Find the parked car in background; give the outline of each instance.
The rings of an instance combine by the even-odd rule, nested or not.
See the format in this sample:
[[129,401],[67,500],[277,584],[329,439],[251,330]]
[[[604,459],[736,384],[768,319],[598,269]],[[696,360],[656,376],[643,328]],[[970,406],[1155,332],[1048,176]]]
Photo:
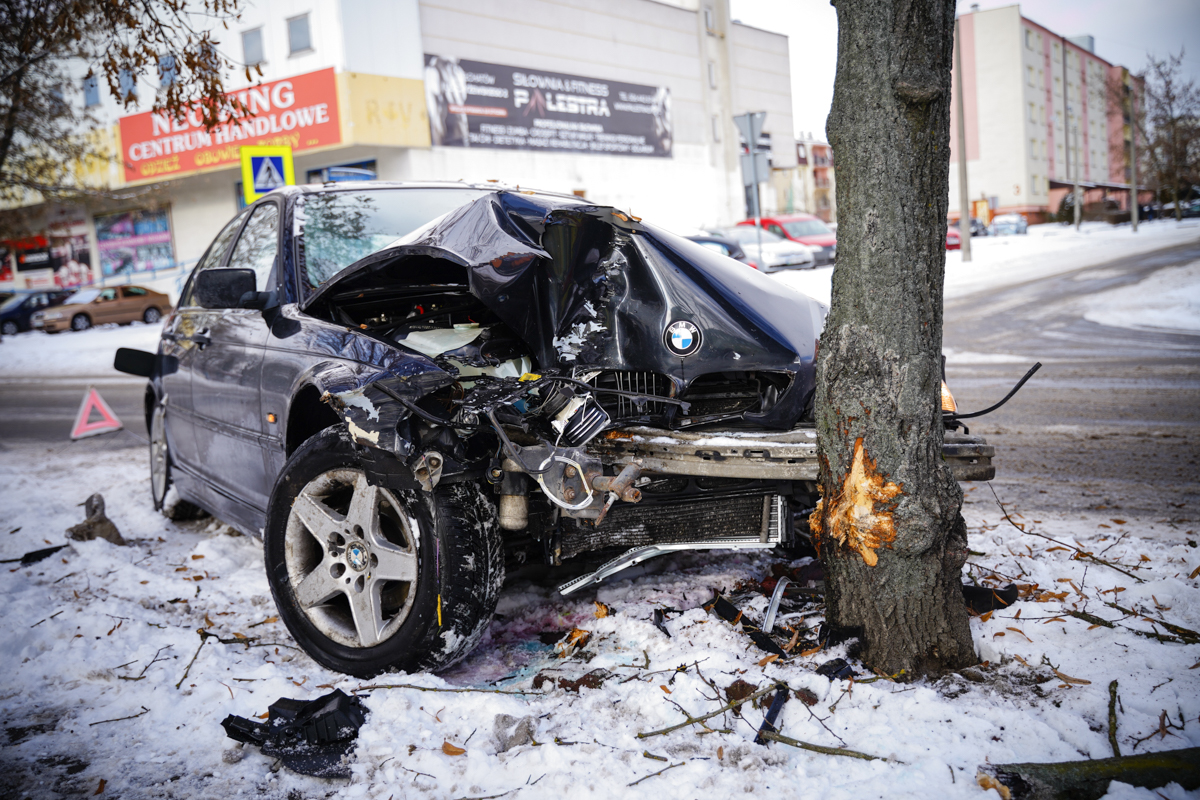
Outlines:
[[810,268],[816,265],[814,248],[781,237],[765,229],[761,231],[761,250],[759,244],[759,233],[753,225],[747,226],[739,225],[714,232],[731,239],[735,240],[746,253],[750,263],[762,271],[771,272],[781,269]]
[[31,329],[31,321],[34,314],[45,309],[59,305],[70,296],[71,291],[23,291],[15,293],[0,305],[0,331],[5,335],[14,335]]
[[693,234],[684,237],[720,254],[728,256],[757,269],[757,264],[752,263],[745,252],[736,240],[719,234],[704,232]]
[[961,235],[957,226],[947,227],[945,246],[946,251],[961,249]]
[[99,324],[116,323],[125,324],[136,321],[142,321],[148,324],[157,324],[172,307],[168,296],[141,286],[126,285],[113,287],[84,289],[72,295],[58,307],[35,313],[31,321],[34,329],[43,329],[50,334],[68,330],[82,331]]
[[970,220],[970,234],[972,237],[979,236],[985,236],[989,235],[988,226],[983,223],[980,219],[972,217]]
[[1026,234],[1028,226],[1027,220],[1021,215],[1017,214],[1007,214],[1005,215],[1000,215],[994,218],[990,227],[990,234],[998,236],[1001,235],[1011,235]]
[[[761,218],[761,223],[764,229],[779,236],[814,248],[814,259],[817,266],[833,263],[836,259],[836,236],[822,220],[810,214],[795,213]],[[754,219],[739,222],[739,226],[754,226]]]

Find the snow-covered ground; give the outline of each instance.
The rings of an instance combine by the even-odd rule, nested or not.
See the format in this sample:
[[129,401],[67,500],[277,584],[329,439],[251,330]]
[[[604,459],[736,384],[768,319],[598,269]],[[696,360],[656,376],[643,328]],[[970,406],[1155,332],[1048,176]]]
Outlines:
[[[1144,634],[1170,634],[1161,621],[1200,630],[1197,532],[1100,508],[1083,515],[1011,516],[1027,533],[1006,522],[985,485],[968,491],[971,558],[965,576],[984,585],[1019,584],[1021,602],[971,623],[982,667],[937,681],[868,683],[857,661],[858,681],[826,680],[814,668],[846,653],[846,645],[770,663],[742,632],[699,607],[718,589],[731,590],[767,578],[777,557],[713,553],[661,559],[636,575],[569,599],[529,579],[509,582],[489,634],[469,660],[442,675],[385,675],[379,683],[486,691],[437,693],[388,687],[365,692],[370,715],[360,734],[350,780],[321,780],[272,769],[273,760],[227,739],[219,723],[228,714],[258,716],[278,697],[314,698],[337,686],[348,692],[367,684],[323,669],[298,650],[275,614],[263,572],[260,544],[214,522],[170,523],[151,510],[143,450],[115,449],[95,440],[57,448],[9,446],[0,468],[5,524],[0,544],[3,559],[64,541],[63,530],[83,518],[78,503],[99,490],[128,544],[76,543],[35,565],[6,565],[0,655],[4,722],[14,743],[0,751],[0,769],[13,785],[40,771],[32,796],[54,796],[45,790],[127,797],[478,797],[557,798],[782,796],[911,798],[989,796],[974,783],[982,764],[1108,757],[1108,685],[1119,682],[1118,740],[1124,754],[1200,745],[1200,645],[1164,642]],[[816,695],[815,706],[793,698],[781,715],[782,734],[815,744],[854,749],[887,759],[869,762],[752,742],[764,712],[757,708],[643,740],[637,736],[719,708],[715,693],[739,679],[763,688],[774,680]],[[499,714],[531,719],[534,741],[501,753],[492,729]],[[592,641],[575,657],[561,659],[537,635],[574,627],[590,631]],[[572,680],[599,668],[614,675],[598,689],[531,688],[537,673]],[[761,620],[768,598],[757,594],[740,602],[750,619]],[[662,633],[650,621],[655,608],[679,608]],[[1075,545],[1125,570],[1073,558]],[[201,643],[198,628],[244,644]],[[1115,625],[1108,629],[1068,615],[1082,611]],[[1125,789],[1110,797],[1154,799],[1150,791]],[[611,615],[597,619],[593,598],[609,606]],[[69,755],[76,773],[55,769]],[[1185,797],[1175,786],[1161,796]]]
[[[946,256],[945,294],[947,299],[1063,273],[1127,256],[1151,251],[1200,238],[1200,220],[1168,221],[1159,220],[1140,224],[1135,235],[1129,225],[1112,226],[1105,223],[1084,223],[1077,233],[1073,227],[1054,223],[1032,226],[1024,236],[972,237],[972,262],[963,263],[960,251],[947,251]],[[772,277],[825,303],[829,303],[832,266],[808,270],[791,270],[772,273]],[[1179,276],[1186,281],[1194,299],[1200,279],[1196,273]],[[1200,313],[1193,302],[1189,311],[1194,319]]]
[[1084,318],[1102,325],[1152,330],[1200,332],[1200,261],[1183,266],[1160,270],[1134,286],[1115,289],[1090,298]]

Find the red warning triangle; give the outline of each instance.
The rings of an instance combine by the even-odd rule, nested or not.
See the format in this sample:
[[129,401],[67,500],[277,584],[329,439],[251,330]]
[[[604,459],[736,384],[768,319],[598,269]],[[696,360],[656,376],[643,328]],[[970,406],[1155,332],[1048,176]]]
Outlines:
[[[74,440],[114,431],[121,430],[123,425],[94,387],[90,386],[81,405],[71,432],[70,438]],[[90,421],[93,411],[99,413],[100,419],[94,422]]]

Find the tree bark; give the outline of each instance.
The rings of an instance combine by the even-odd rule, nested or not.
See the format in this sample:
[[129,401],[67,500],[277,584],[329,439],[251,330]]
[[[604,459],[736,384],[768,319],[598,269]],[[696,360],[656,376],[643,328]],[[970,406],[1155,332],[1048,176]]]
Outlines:
[[811,520],[826,566],[828,620],[834,629],[859,633],[866,664],[891,675],[905,669],[909,678],[976,663],[961,587],[961,569],[967,556],[965,524],[961,516],[962,492],[943,463],[940,393],[946,217],[948,206],[949,120],[954,11],[953,0],[834,0],[839,20],[839,50],[833,104],[827,130],[838,165],[839,253],[833,277],[832,304],[821,341],[817,369],[816,411],[822,499]]

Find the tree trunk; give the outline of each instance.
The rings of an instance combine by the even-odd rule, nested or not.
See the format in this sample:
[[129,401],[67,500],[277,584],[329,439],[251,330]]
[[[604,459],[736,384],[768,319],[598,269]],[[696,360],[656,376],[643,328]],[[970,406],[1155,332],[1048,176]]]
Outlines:
[[961,587],[961,570],[967,555],[961,491],[943,462],[940,391],[946,218],[948,198],[950,81],[954,18],[953,0],[834,0],[839,20],[838,64],[828,133],[838,164],[839,254],[833,277],[832,305],[820,343],[816,404],[822,499],[811,521],[826,567],[828,619],[833,628],[860,634],[866,664],[891,675],[904,669],[910,677],[976,663]]

